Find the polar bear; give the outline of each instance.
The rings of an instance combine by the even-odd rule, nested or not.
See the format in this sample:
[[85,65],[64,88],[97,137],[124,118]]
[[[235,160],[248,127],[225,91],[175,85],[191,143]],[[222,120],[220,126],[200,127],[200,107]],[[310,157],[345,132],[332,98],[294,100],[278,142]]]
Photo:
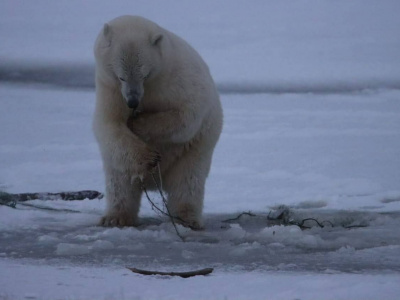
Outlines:
[[107,212],[100,222],[102,226],[134,226],[138,224],[138,214],[142,193],[142,184],[148,189],[154,189],[156,185],[152,177],[154,173],[162,178],[162,186],[167,195],[167,205],[171,214],[184,225],[196,229],[202,228],[202,214],[205,183],[210,170],[213,152],[222,130],[223,115],[218,93],[207,66],[198,53],[185,41],[171,32],[144,18],[136,16],[121,16],[104,25],[96,40],[94,50],[96,62],[96,105],[93,124],[93,129],[101,152],[106,183]]

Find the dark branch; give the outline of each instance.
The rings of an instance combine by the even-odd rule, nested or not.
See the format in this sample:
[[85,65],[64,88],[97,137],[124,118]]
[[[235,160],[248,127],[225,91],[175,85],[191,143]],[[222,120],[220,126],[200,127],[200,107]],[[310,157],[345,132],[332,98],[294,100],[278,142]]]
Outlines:
[[200,275],[203,276],[207,275],[213,272],[214,268],[207,268],[193,271],[185,272],[165,272],[153,271],[143,270],[135,268],[126,268],[128,269],[135,273],[137,273],[143,275],[153,275],[174,276],[178,276],[183,278],[187,278]]
[[4,192],[0,192],[0,200],[3,199],[11,200],[17,202],[23,202],[31,200],[63,200],[70,201],[74,200],[95,199],[99,199],[103,198],[103,194],[97,191],[91,190],[84,190],[82,191],[76,191],[53,193],[49,193],[45,192],[41,193],[25,193],[13,194]]
[[149,196],[146,188],[143,182],[141,182],[141,186],[146,196],[146,197],[152,206],[152,210],[156,210],[162,214],[167,216],[169,217],[178,236],[183,242],[185,241],[184,237],[180,234],[174,220],[176,218],[171,215],[167,205],[167,202],[158,183],[155,178],[154,173],[152,173],[152,177],[162,198],[162,200],[167,210],[167,213],[165,212],[161,209],[153,202]]
[[247,216],[255,217],[256,215],[250,212],[244,212],[240,214],[237,217],[229,219],[224,220],[221,222],[229,222],[233,221],[238,220],[244,215],[249,215]]

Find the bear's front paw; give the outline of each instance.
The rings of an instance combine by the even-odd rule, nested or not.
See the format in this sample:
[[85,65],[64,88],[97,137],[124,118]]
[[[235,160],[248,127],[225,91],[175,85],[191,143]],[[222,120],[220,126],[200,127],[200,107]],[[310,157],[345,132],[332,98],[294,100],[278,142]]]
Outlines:
[[117,215],[111,214],[113,215],[107,215],[102,217],[99,223],[100,226],[109,227],[117,227],[132,226],[136,226],[137,224],[135,218],[127,216],[128,215]]
[[148,149],[143,156],[139,160],[139,173],[144,174],[151,173],[161,160],[161,158],[160,154],[156,151]]

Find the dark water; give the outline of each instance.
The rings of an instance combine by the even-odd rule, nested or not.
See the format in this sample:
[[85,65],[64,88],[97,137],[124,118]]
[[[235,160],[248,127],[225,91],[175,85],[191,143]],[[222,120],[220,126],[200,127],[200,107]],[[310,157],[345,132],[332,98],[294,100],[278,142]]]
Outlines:
[[[0,82],[5,82],[25,84],[43,84],[55,87],[77,89],[94,89],[94,65],[88,64],[52,64],[48,65],[32,64],[21,64],[13,65],[0,61]],[[358,82],[350,82],[340,81],[328,83],[298,83],[294,82],[280,83],[274,83],[262,82],[261,78],[259,82],[217,82],[217,88],[221,94],[251,94],[266,93],[272,94],[295,93],[307,93],[326,94],[349,93],[367,90],[384,89],[400,89],[400,80],[382,80]]]

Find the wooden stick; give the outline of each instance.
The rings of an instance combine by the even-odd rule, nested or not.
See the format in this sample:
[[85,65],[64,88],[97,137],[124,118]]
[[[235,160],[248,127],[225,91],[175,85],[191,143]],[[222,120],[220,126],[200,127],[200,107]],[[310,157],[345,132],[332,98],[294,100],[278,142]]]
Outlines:
[[151,271],[134,268],[126,268],[128,269],[135,273],[137,273],[143,275],[153,275],[174,276],[178,276],[183,278],[187,278],[200,275],[203,276],[207,275],[213,272],[214,268],[207,268],[193,271],[185,272],[167,272]]
[[10,200],[18,202],[22,202],[32,200],[64,200],[68,201],[90,199],[99,199],[103,198],[103,194],[97,191],[87,190],[81,191],[76,191],[53,193],[44,192],[42,193],[26,193],[12,194],[0,191],[0,199],[4,199],[6,198]]

